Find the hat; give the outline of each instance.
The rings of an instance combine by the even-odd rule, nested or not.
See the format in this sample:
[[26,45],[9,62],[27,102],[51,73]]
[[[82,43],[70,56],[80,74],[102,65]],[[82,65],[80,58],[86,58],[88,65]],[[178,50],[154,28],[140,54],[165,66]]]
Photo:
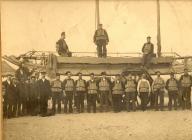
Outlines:
[[162,73],[159,71],[154,72],[157,74],[158,73]]
[[107,75],[107,73],[105,72],[101,72],[101,75]]
[[151,36],[147,36],[147,38],[151,38]]
[[186,68],[184,68],[184,70],[189,70]]
[[174,75],[174,72],[171,72],[170,75]]
[[65,35],[65,32],[62,32],[61,35]]
[[78,72],[77,75],[82,74],[81,72]]
[[99,26],[100,26],[104,25],[100,23]]
[[56,76],[60,76],[60,73],[56,73]]
[[69,71],[67,71],[65,74],[72,73]]
[[90,77],[92,75],[94,75],[94,73],[90,73]]
[[46,74],[46,71],[42,70],[44,71],[41,71],[41,74]]
[[34,74],[33,76],[32,74],[31,78],[35,78]]
[[120,76],[120,74],[116,74],[116,76]]

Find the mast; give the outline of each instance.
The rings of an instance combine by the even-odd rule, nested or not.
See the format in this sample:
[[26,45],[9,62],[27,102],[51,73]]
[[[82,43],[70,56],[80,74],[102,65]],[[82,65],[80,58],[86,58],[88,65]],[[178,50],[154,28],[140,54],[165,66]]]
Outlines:
[[160,25],[160,2],[161,1],[157,0],[157,53],[158,57],[161,57],[161,38]]
[[95,16],[96,20],[95,18],[96,26],[97,29],[98,27],[98,26],[100,23],[100,19],[99,6],[99,0],[95,0],[96,4],[95,11]]

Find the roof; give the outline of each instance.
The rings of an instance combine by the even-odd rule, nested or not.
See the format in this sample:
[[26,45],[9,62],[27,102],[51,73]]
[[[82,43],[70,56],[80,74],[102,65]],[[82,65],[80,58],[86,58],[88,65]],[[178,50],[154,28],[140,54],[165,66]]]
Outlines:
[[2,61],[2,75],[11,74],[15,74],[15,69],[9,65],[6,61]]

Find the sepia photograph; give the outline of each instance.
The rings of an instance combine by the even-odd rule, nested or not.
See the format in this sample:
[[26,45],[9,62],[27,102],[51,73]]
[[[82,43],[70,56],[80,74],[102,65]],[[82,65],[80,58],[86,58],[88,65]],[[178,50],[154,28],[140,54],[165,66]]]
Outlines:
[[1,84],[1,140],[7,140],[192,140],[192,95],[192,0],[2,0],[0,5],[1,9],[0,15],[1,47]]

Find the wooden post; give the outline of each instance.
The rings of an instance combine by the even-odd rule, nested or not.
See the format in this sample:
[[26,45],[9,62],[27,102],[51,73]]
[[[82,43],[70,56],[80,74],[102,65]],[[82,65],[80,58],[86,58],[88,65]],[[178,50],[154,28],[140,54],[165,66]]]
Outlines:
[[96,28],[98,28],[98,26],[100,23],[100,19],[99,6],[99,0],[96,0]]
[[161,57],[161,38],[160,25],[160,4],[159,0],[157,0],[157,53],[158,57]]

